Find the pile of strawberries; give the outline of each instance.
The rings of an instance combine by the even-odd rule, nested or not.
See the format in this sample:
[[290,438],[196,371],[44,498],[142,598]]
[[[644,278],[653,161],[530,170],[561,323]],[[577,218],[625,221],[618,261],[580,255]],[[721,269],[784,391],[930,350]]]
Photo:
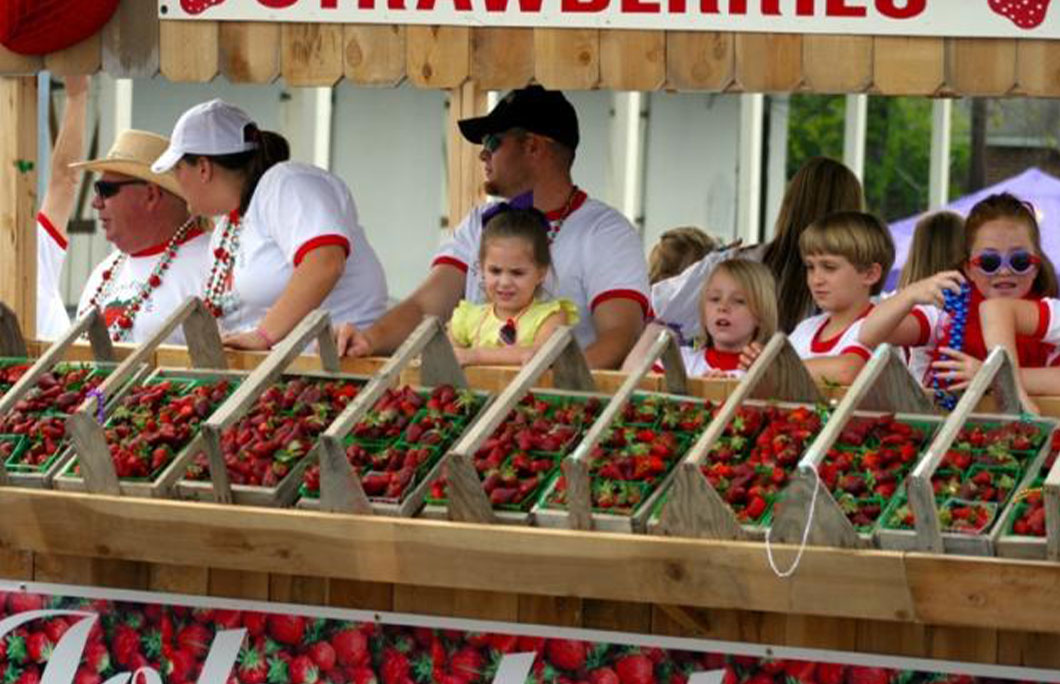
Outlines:
[[22,376],[30,368],[30,364],[21,362],[6,360],[0,360],[0,396],[7,392]]
[[[620,515],[630,515],[653,493],[714,416],[715,406],[710,402],[679,401],[659,396],[636,397],[626,404],[607,435],[589,454],[590,490],[592,508],[597,511]],[[560,477],[546,504],[561,507],[566,505],[566,480]]]
[[[220,406],[234,388],[229,380],[201,383],[180,379],[162,379],[133,387],[119,401],[104,426],[104,433],[113,463],[119,479],[153,479],[188,445],[197,433],[201,424]],[[75,465],[74,471],[79,474],[81,466]]]
[[[0,417],[0,435],[21,436],[22,440],[5,440],[0,448],[5,467],[10,470],[29,472],[44,471],[55,461],[65,443],[65,422],[67,415],[77,409],[91,390],[99,386],[110,372],[98,369],[91,364],[61,364],[40,377],[36,386],[27,392],[8,414]],[[0,372],[16,379],[26,370],[21,366],[9,366]]]
[[900,421],[890,414],[877,417],[855,417],[846,424],[834,446],[829,451],[819,469],[821,480],[832,493],[849,520],[860,531],[866,532],[871,530],[905,478],[915,465],[919,453],[927,446],[931,428]]
[[820,430],[823,423],[820,410],[805,406],[786,408],[771,405],[766,407],[744,406],[740,407],[708,454],[701,468],[708,481],[732,509],[740,522],[748,524],[766,524],[779,493],[788,483],[791,475],[803,452]]
[[[474,464],[487,495],[496,509],[526,511],[533,505],[537,491],[557,472],[560,461],[573,450],[602,408],[600,400],[527,393],[473,456]],[[444,472],[430,484],[428,502],[443,505],[447,503],[447,476]]]
[[[999,513],[1006,505],[1047,436],[1043,425],[1030,421],[1015,421],[1004,423],[976,421],[963,426],[932,477],[932,485],[938,507],[940,524],[944,531],[968,534],[986,533]],[[916,517],[906,499],[902,497],[896,502],[885,523],[888,527],[898,529],[913,529]]]
[[[221,434],[221,450],[231,484],[274,487],[307,455],[317,437],[356,396],[362,383],[351,380],[328,380],[308,378],[297,378],[276,382],[260,395],[250,411]],[[209,460],[203,451],[194,455],[184,477],[190,480],[209,480]]]
[[[346,458],[360,477],[366,495],[377,500],[399,501],[434,465],[449,446],[454,443],[484,403],[480,396],[469,390],[458,390],[449,385],[441,385],[428,392],[408,386],[387,390],[363,420],[355,425],[347,439]],[[305,497],[316,498],[320,495],[320,466],[315,464],[308,467],[303,476],[302,492]]]
[[1046,537],[1046,528],[1045,511],[1042,490],[1045,480],[1060,453],[1060,430],[1053,433],[1049,454],[1036,476],[1029,486],[1022,494],[1022,498],[1019,505],[1015,507],[1011,519],[1011,534],[1025,536]]

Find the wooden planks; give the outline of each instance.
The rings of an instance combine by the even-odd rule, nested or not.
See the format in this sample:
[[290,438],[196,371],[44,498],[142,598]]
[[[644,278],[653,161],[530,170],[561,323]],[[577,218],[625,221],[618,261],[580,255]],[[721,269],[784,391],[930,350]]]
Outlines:
[[343,33],[344,44],[343,49],[345,73],[346,79],[358,85],[394,87],[404,80],[406,67],[406,30],[404,26],[392,25],[345,25]]
[[687,91],[720,91],[726,89],[733,82],[735,65],[735,41],[732,33],[680,31],[673,31],[666,34],[666,67],[667,87]]
[[114,15],[102,30],[102,67],[110,75],[117,78],[151,78],[159,71],[160,61],[159,39],[160,35],[157,4],[149,2],[127,2],[120,3]]
[[596,87],[600,78],[600,31],[593,29],[550,29],[536,28],[534,32],[534,69],[536,80],[546,88],[566,90],[584,90]]
[[907,37],[875,37],[873,69],[874,89],[882,94],[895,95],[933,95],[941,88],[945,80],[945,44],[942,38]]
[[483,199],[483,189],[484,173],[479,156],[482,147],[473,144],[464,139],[457,124],[460,119],[486,115],[486,93],[471,80],[450,91],[447,158],[449,185],[449,225],[455,228],[469,211]]
[[518,88],[527,85],[534,76],[534,33],[532,29],[520,28],[483,28],[477,27],[472,29],[471,38],[471,53],[470,76],[482,90],[501,90]]
[[36,271],[37,267],[35,211],[37,175],[35,164],[37,144],[37,81],[35,76],[0,77],[0,299],[14,311],[20,323],[24,339],[36,338]]
[[820,35],[805,35],[803,39],[803,71],[806,88],[817,93],[834,93],[863,92],[871,85],[873,77],[873,38],[864,36]]
[[1018,89],[1019,93],[1031,96],[1056,96],[1060,77],[1060,41],[1052,40],[1022,40],[1017,42],[1017,52],[1016,56]]
[[217,22],[201,21],[161,21],[160,26],[160,69],[163,76],[173,82],[208,82],[217,75],[219,68],[219,26]]
[[408,79],[418,87],[433,88],[455,88],[464,83],[468,76],[470,67],[470,28],[453,26],[408,26],[407,30],[406,53],[406,71]]
[[746,92],[790,92],[798,89],[802,81],[803,36],[798,34],[741,33],[735,36],[736,86]]
[[280,26],[274,23],[254,22],[235,23],[231,22],[223,22],[219,30],[220,52],[220,72],[232,83],[271,83],[280,73]]
[[1016,40],[960,38],[962,39],[946,39],[946,89],[962,95],[1005,95],[1014,89],[1017,81],[1016,56]]
[[284,23],[281,28],[281,72],[286,84],[294,86],[321,87],[332,86],[343,77],[345,72],[344,57],[344,35],[342,26],[334,24]]
[[644,30],[628,30],[626,31],[603,31],[600,35],[600,87],[611,90],[628,91],[657,91],[666,81],[666,39],[664,31]]

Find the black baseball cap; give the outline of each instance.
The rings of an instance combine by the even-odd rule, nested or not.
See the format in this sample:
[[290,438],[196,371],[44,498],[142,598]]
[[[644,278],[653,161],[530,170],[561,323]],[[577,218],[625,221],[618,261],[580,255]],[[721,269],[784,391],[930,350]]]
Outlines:
[[514,90],[505,95],[487,116],[459,120],[458,125],[463,136],[472,143],[481,144],[485,136],[503,132],[513,128],[519,128],[548,137],[575,151],[579,142],[579,130],[576,112],[562,92],[546,89],[539,85],[533,85],[522,89]]

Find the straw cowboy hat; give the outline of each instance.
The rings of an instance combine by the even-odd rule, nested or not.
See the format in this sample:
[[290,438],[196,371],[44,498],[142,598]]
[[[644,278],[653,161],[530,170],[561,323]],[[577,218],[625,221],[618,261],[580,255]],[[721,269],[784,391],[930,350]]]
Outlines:
[[174,175],[170,172],[159,174],[153,173],[150,168],[152,164],[169,146],[169,141],[166,137],[150,132],[130,129],[120,133],[105,158],[70,164],[71,168],[86,169],[99,172],[109,171],[144,180],[156,184],[183,199],[184,195]]

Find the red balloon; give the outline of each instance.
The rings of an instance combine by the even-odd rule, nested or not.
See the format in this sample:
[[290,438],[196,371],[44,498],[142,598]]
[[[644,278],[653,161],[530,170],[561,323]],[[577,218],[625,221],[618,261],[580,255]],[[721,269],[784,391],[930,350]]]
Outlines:
[[0,0],[0,43],[13,52],[28,55],[42,55],[70,47],[97,33],[111,17],[118,7],[119,0]]

